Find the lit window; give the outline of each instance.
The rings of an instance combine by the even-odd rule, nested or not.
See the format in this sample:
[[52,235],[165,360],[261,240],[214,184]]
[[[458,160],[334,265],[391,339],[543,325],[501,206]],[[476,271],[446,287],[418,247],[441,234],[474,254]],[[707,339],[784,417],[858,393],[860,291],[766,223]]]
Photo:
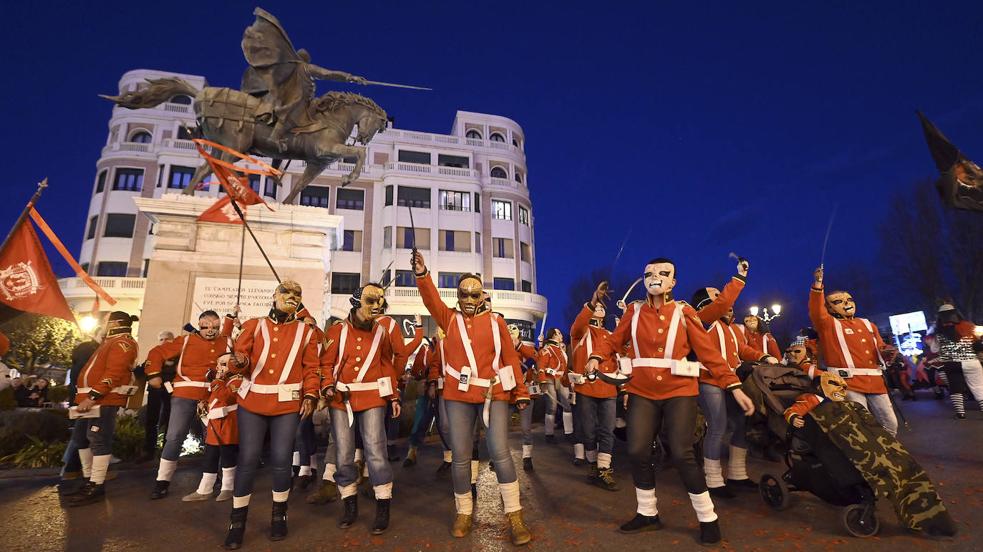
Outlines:
[[490,134],[490,140],[493,142],[505,143],[506,142],[505,137],[501,134],[497,132]]
[[364,191],[360,189],[355,189],[339,188],[337,191],[336,209],[358,210],[364,210]]
[[416,287],[416,280],[412,270],[396,270],[396,278],[394,284],[397,287]]
[[508,201],[492,200],[492,216],[494,219],[505,220],[512,220],[512,203]]
[[460,192],[444,190],[439,190],[440,209],[445,210],[471,212],[471,193],[467,192]]
[[519,223],[528,226],[530,223],[529,211],[524,207],[520,205],[518,208],[518,219]]
[[476,130],[472,129],[473,130],[468,130],[466,134],[466,138],[476,140],[482,140],[482,136],[480,132]]
[[503,168],[499,166],[492,167],[490,172],[490,176],[494,178],[502,178],[507,179],[508,177],[507,171]]
[[309,185],[302,190],[300,196],[300,205],[328,208],[329,203],[329,188],[325,187]]
[[139,169],[130,169],[122,168],[116,170],[113,185],[113,190],[129,191],[138,192],[142,190],[143,174],[143,170]]
[[427,188],[420,188],[404,186],[400,186],[398,190],[397,206],[410,206],[416,208],[430,209],[431,205],[431,190]]
[[464,273],[454,272],[438,272],[438,283],[437,287],[442,288],[457,288],[460,280]]
[[177,189],[186,189],[190,183],[195,172],[194,167],[188,167],[172,165],[170,169],[170,173],[168,181],[168,188]]

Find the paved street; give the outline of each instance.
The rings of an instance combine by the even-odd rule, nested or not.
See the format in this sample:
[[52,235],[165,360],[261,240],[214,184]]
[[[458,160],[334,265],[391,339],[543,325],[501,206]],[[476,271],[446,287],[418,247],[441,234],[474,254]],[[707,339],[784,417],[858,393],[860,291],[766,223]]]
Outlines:
[[[932,400],[924,392],[918,402],[902,403],[912,427],[901,439],[929,472],[962,531],[955,539],[931,540],[904,533],[888,504],[879,504],[880,535],[865,541],[848,536],[840,521],[840,510],[806,494],[795,494],[791,509],[776,514],[766,507],[755,492],[730,501],[716,501],[725,541],[719,548],[746,551],[809,550],[983,550],[983,491],[980,464],[983,459],[983,413],[971,412],[967,421],[952,420],[948,404]],[[230,503],[181,503],[180,497],[196,488],[198,475],[195,461],[183,462],[167,499],[151,502],[148,498],[153,479],[152,468],[122,469],[118,478],[108,484],[110,498],[103,504],[68,510],[61,507],[52,477],[0,479],[0,549],[5,551],[90,550],[216,550],[223,541]],[[341,505],[309,506],[298,492],[291,497],[289,538],[273,544],[266,537],[269,525],[269,479],[266,473],[258,482],[251,509],[244,550],[310,551],[315,550],[510,550],[493,474],[483,463],[475,530],[471,538],[456,540],[447,534],[454,510],[449,481],[433,477],[440,458],[435,445],[425,450],[417,467],[406,469],[396,464],[394,511],[389,533],[379,538],[368,535],[375,505],[361,498],[361,518],[354,528],[344,531],[335,528]],[[633,515],[634,497],[620,442],[614,458],[621,491],[609,492],[585,484],[586,469],[570,465],[570,445],[546,445],[536,440],[534,474],[520,473],[524,506],[534,537],[530,550],[649,550],[669,545],[684,549],[704,549],[696,543],[696,519],[674,469],[659,475],[658,506],[666,528],[660,532],[628,536],[617,533],[616,526]],[[750,469],[754,478],[765,471],[778,472],[781,466],[752,459]],[[518,433],[513,434],[513,456],[519,461]]]

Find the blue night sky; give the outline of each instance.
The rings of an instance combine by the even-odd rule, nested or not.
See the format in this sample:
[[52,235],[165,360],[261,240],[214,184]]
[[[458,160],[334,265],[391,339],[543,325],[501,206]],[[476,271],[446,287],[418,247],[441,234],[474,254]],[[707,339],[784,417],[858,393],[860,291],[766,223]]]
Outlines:
[[[625,234],[633,231],[618,271],[640,271],[646,259],[665,255],[678,261],[680,296],[687,298],[697,286],[722,284],[735,265],[726,255],[732,250],[752,260],[752,273],[739,309],[755,301],[782,300],[794,325],[803,322],[811,271],[818,263],[826,222],[835,203],[840,208],[827,255],[828,282],[850,288],[836,273],[877,264],[878,232],[891,194],[935,173],[914,112],[921,108],[968,156],[983,159],[983,73],[980,69],[983,5],[978,2],[688,2],[684,4],[573,2],[267,2],[262,5],[280,18],[297,46],[309,49],[315,63],[381,80],[433,86],[434,93],[362,88],[395,117],[399,128],[447,133],[456,109],[500,114],[516,120],[526,131],[530,190],[534,206],[539,288],[558,314],[567,302],[567,287],[578,276],[610,264]],[[9,226],[42,176],[52,183],[38,207],[73,252],[78,252],[96,163],[107,133],[110,105],[95,94],[114,93],[121,74],[138,67],[205,75],[213,86],[237,86],[245,65],[239,45],[242,31],[252,20],[252,3],[57,3],[15,2],[5,7],[3,112],[5,128],[0,143],[7,160],[6,196],[0,219]],[[61,277],[72,272],[60,259],[54,264]]]

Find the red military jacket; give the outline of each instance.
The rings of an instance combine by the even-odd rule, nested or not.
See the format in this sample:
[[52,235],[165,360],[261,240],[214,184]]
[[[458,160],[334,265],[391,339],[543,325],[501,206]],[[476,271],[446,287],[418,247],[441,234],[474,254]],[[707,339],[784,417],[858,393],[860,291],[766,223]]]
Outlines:
[[349,403],[353,413],[379,407],[385,407],[388,401],[398,399],[397,381],[399,376],[393,364],[394,353],[389,331],[377,321],[373,321],[366,327],[360,327],[352,322],[350,318],[329,328],[326,335],[328,345],[323,372],[322,390],[334,384],[335,393],[329,405],[335,409],[346,410],[342,392],[347,386]]
[[626,385],[626,391],[654,400],[698,395],[698,377],[674,375],[669,367],[649,366],[684,360],[690,351],[694,351],[704,366],[721,386],[730,389],[740,386],[740,381],[716,349],[693,308],[686,303],[674,301],[655,307],[646,300],[631,303],[614,332],[599,345],[592,358],[612,361],[617,353],[627,348],[627,358],[632,362],[632,378]]
[[397,372],[402,373],[407,365],[409,357],[416,349],[422,341],[423,333],[422,328],[416,328],[414,338],[408,343],[406,343],[401,328],[396,320],[388,316],[382,316],[377,319],[377,323],[381,325],[387,332],[392,345],[393,357],[393,365]]
[[270,416],[298,412],[303,397],[318,398],[320,361],[317,347],[318,342],[314,328],[294,318],[279,323],[272,317],[250,319],[244,323],[233,348],[237,355],[244,355],[248,360],[245,367],[230,367],[234,372],[243,374],[248,378],[238,390],[238,404],[253,413]]
[[207,423],[206,444],[217,446],[238,444],[237,403],[237,395],[229,386],[229,380],[217,378],[210,383],[207,405]]
[[430,344],[424,342],[416,352],[410,371],[410,377],[421,384],[418,390],[421,394],[425,391],[428,380],[429,369],[431,358],[434,354]]
[[[564,379],[569,366],[569,360],[563,345],[558,345],[552,342],[548,342],[540,348],[537,357],[537,364],[541,382],[549,382],[558,379]],[[547,370],[553,371],[552,376]]]
[[784,411],[784,416],[787,422],[791,424],[794,417],[804,417],[822,402],[827,399],[811,393],[804,393],[797,398],[795,403]]
[[[586,375],[586,362],[599,344],[607,339],[611,332],[601,326],[593,325],[593,311],[585,305],[575,320],[570,331],[571,341],[574,345],[572,360],[571,371],[582,376]],[[617,396],[617,389],[612,385],[598,379],[591,381],[584,379],[585,383],[579,384],[575,383],[575,391],[579,394],[595,398],[612,398]],[[600,368],[602,371],[609,372],[616,370],[616,364],[612,362],[604,362]]]
[[174,388],[173,396],[198,401],[205,400],[209,395],[209,384],[206,378],[208,371],[215,368],[218,358],[229,351],[232,319],[226,316],[221,333],[213,340],[207,340],[196,333],[187,335],[153,347],[148,353],[145,371],[148,379],[159,375],[165,361],[177,357],[176,375],[172,384]]
[[[528,400],[529,395],[522,377],[520,359],[512,344],[510,335],[503,319],[495,313],[486,311],[467,318],[459,310],[449,308],[441,298],[429,275],[417,278],[417,285],[424,303],[433,318],[446,335],[441,344],[444,383],[443,393],[444,399],[472,403],[482,403],[489,388],[473,383],[474,377],[489,381],[496,377],[496,366],[500,373],[510,371],[516,385],[511,391],[505,391],[500,381],[492,386],[492,399],[507,401],[514,395],[518,400]],[[459,373],[465,367],[470,367],[472,371],[467,390],[459,390],[459,380],[453,373]],[[462,328],[472,348],[474,361],[470,361],[462,335]]]
[[133,378],[132,373],[138,353],[137,343],[129,333],[120,333],[105,338],[81,371],[76,381],[77,391],[72,403],[77,404],[82,399],[91,397],[98,406],[125,406],[129,396],[112,390],[131,385]]
[[763,334],[751,330],[745,326],[744,333],[748,346],[755,350],[759,358],[765,355],[769,355],[779,360],[782,355],[777,341],[772,334],[767,332]]
[[[760,354],[748,345],[742,332],[732,324],[726,323],[722,319],[733,306],[745,284],[744,278],[740,276],[734,276],[724,287],[717,298],[696,312],[702,322],[710,325],[707,331],[711,338],[711,342],[733,372],[744,361],[753,361],[760,360],[766,355]],[[719,387],[725,387],[722,380],[706,370],[701,370],[701,381]]]
[[[525,361],[531,359],[535,361],[537,360],[538,354],[535,347],[524,342],[520,341],[518,346],[515,348],[521,360]],[[543,383],[545,380],[545,374],[538,370],[538,362],[537,364],[537,369],[528,369],[525,371],[524,380],[527,385],[533,383]]]
[[438,394],[443,390],[443,363],[440,344],[442,340],[436,336],[433,340],[433,349],[428,359],[426,380],[428,385],[432,383],[437,385]]
[[876,326],[862,318],[839,319],[830,315],[825,306],[825,297],[823,289],[812,288],[809,300],[809,312],[812,323],[819,336],[819,346],[828,369],[835,368],[878,370],[878,374],[862,375],[854,375],[846,379],[847,388],[856,392],[870,394],[885,394],[887,390],[881,371],[882,367],[879,351],[885,346]]

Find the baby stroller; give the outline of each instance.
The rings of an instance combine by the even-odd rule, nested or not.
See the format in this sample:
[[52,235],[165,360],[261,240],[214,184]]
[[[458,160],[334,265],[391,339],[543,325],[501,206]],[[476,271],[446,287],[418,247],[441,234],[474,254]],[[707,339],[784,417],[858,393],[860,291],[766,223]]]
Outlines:
[[804,428],[792,428],[784,418],[784,413],[802,393],[813,393],[817,391],[811,379],[796,368],[779,365],[758,364],[744,384],[744,389],[757,405],[757,421],[766,425],[771,433],[785,444],[784,462],[788,469],[779,476],[769,473],[762,474],[759,484],[760,495],[767,505],[778,511],[789,508],[792,491],[807,491],[828,503],[843,507],[841,519],[846,530],[855,537],[870,537],[876,535],[880,525],[875,513],[875,495],[861,474],[849,460],[830,440],[810,416],[806,416]]

